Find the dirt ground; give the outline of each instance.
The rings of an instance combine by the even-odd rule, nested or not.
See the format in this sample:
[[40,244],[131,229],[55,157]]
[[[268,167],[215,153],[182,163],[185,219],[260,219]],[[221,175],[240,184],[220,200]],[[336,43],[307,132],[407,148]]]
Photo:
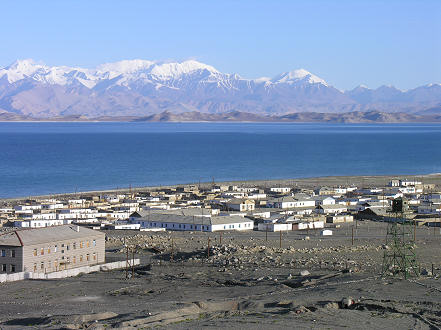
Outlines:
[[[360,220],[357,224],[345,224],[333,229],[333,236],[323,237],[316,232],[297,232],[269,233],[252,231],[215,233],[187,232],[160,233],[107,231],[107,256],[109,261],[126,258],[123,242],[137,250],[134,256],[141,259],[141,266],[129,271],[119,270],[80,275],[76,277],[57,280],[30,280],[0,284],[0,329],[22,329],[29,328],[66,329],[145,328],[161,326],[173,329],[217,328],[248,329],[316,328],[321,329],[351,328],[355,329],[388,328],[413,329],[441,329],[441,238],[439,228],[417,228],[415,249],[421,268],[426,275],[404,279],[380,276],[384,252],[389,248],[385,243],[387,224]],[[352,244],[352,229],[355,238]]]

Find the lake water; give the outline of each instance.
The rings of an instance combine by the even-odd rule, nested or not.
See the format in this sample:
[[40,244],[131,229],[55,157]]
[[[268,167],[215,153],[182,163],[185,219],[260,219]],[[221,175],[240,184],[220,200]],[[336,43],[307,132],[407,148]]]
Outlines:
[[275,179],[338,175],[424,174],[441,172],[441,124],[383,124],[379,125],[345,124],[251,123],[0,123],[0,197],[10,197],[129,187],[211,181],[262,179]]

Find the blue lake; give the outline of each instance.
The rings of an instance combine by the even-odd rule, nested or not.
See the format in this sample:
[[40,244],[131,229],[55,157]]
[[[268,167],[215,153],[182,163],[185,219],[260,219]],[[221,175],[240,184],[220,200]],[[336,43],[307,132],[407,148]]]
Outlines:
[[441,172],[441,124],[383,124],[379,125],[345,124],[253,123],[0,123],[0,197],[10,197],[104,189],[133,186],[162,185],[203,181],[215,181],[294,178],[336,175],[429,174]]

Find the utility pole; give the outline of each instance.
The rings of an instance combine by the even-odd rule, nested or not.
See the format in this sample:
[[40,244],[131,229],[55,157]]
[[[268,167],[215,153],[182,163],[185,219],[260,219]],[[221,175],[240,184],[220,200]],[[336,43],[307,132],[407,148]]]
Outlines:
[[282,230],[280,230],[279,233],[280,233],[279,246],[281,249],[282,247]]
[[207,250],[207,258],[211,257],[210,256],[210,237],[208,237]]

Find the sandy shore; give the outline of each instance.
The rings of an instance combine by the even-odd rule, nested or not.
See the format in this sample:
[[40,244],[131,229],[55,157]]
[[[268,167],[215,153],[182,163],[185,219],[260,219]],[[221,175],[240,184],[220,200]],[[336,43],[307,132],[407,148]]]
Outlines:
[[[215,182],[216,185],[235,185],[243,187],[250,187],[255,186],[264,187],[285,186],[311,189],[322,186],[336,186],[340,185],[345,186],[355,185],[360,187],[363,186],[386,186],[391,179],[398,178],[416,179],[426,184],[434,184],[441,188],[441,174],[437,173],[436,174],[418,175],[390,175],[368,176],[333,176],[305,178],[283,179],[261,180],[227,181]],[[149,186],[102,190],[85,191],[73,193],[66,193],[41,195],[7,198],[0,199],[1,202],[11,202],[31,198],[38,199],[58,197],[58,198],[67,197],[94,195],[117,193],[124,193],[144,191],[150,191],[165,188],[183,187],[193,185],[199,186],[203,188],[211,187],[213,182],[196,182],[183,184],[154,186]]]

